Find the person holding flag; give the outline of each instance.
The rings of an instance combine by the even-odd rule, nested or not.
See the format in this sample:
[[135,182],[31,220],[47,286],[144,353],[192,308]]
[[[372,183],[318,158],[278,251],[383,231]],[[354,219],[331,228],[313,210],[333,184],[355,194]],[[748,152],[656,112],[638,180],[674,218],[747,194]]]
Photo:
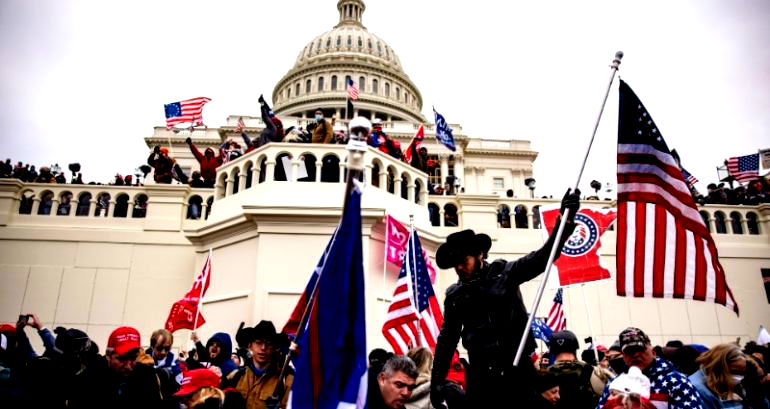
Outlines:
[[[488,235],[476,233],[472,230],[465,230],[449,235],[446,242],[439,247],[436,254],[437,265],[443,269],[454,268],[460,280],[448,288],[445,299],[443,323],[436,343],[434,364],[432,373],[431,402],[435,408],[443,408],[446,379],[453,353],[461,337],[468,354],[471,367],[475,369],[468,372],[467,381],[468,388],[466,397],[470,407],[505,407],[505,402],[511,402],[511,396],[525,396],[531,389],[531,382],[535,375],[533,366],[525,359],[517,368],[512,365],[528,316],[518,286],[536,277],[545,270],[551,249],[555,244],[555,234],[542,247],[516,261],[496,260],[491,263],[486,261],[492,242]],[[574,215],[579,208],[579,190],[572,193],[568,190],[562,201],[561,214],[569,208],[569,215]],[[564,234],[558,245],[559,250],[575,228],[574,218],[568,217]],[[534,338],[530,336],[526,341],[526,354],[531,354],[536,348]]]

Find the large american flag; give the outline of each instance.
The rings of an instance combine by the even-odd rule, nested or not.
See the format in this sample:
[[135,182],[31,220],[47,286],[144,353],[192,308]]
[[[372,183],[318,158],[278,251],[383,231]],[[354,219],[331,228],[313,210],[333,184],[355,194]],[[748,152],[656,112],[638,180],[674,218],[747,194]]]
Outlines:
[[631,88],[621,79],[618,134],[618,219],[616,259],[617,293],[621,296],[665,298],[681,298],[716,302],[738,312],[738,307],[726,281],[724,270],[718,260],[717,248],[698,211],[677,164],[651,117]]
[[429,274],[424,260],[422,256],[422,248],[416,231],[412,231],[404,261],[399,274],[394,293],[382,331],[388,341],[397,355],[403,355],[415,347],[427,347],[434,351],[439,332],[443,322],[443,316],[430,280]]
[[203,125],[202,114],[203,107],[206,103],[211,101],[211,99],[204,97],[199,97],[182,101],[166,104],[164,105],[165,109],[165,115],[167,123],[167,128],[172,128],[176,125],[182,123],[191,123],[194,125]]
[[347,90],[348,96],[350,100],[357,100],[359,96],[359,90],[358,85],[354,82],[352,78],[348,78],[347,83]]
[[555,333],[566,329],[566,319],[563,307],[563,289],[559,288],[554,298],[552,306],[547,319],[547,326]]
[[729,158],[726,163],[728,172],[734,179],[740,183],[750,182],[752,180],[758,177],[759,173],[759,154],[755,154],[749,155]]

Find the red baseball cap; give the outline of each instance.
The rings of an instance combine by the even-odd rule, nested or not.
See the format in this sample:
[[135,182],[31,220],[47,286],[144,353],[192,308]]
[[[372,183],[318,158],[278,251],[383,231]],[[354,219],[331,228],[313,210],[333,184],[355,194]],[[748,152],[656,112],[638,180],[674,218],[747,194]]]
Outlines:
[[196,369],[185,372],[182,380],[180,389],[173,395],[178,396],[185,396],[190,395],[205,387],[218,388],[221,382],[220,376],[208,369],[204,368],[202,369]]
[[135,328],[129,327],[119,327],[110,334],[107,347],[112,349],[119,355],[123,355],[135,349],[141,348],[140,334]]
[[11,336],[15,336],[16,332],[16,328],[14,325],[10,324],[4,324],[0,325],[0,333],[7,334]]

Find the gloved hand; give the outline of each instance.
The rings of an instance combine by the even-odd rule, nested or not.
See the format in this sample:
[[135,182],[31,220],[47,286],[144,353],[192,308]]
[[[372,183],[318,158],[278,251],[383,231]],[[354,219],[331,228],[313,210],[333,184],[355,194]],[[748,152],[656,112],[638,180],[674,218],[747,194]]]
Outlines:
[[258,99],[258,101],[260,104],[261,105],[265,105],[266,103],[266,102],[263,97],[263,95],[260,95]]
[[193,144],[192,143],[192,141],[190,137],[187,137],[185,140],[185,142],[189,145]]
[[580,190],[578,189],[571,193],[571,189],[568,189],[563,198],[561,204],[560,214],[563,215],[566,209],[570,209],[569,210],[568,222],[574,222],[574,218],[580,207]]
[[156,145],[153,150],[153,152],[157,154],[158,153],[160,153],[160,146],[158,145]]
[[444,403],[445,399],[444,394],[444,388],[446,384],[446,380],[442,382],[431,382],[430,399],[431,403],[434,409],[447,409]]

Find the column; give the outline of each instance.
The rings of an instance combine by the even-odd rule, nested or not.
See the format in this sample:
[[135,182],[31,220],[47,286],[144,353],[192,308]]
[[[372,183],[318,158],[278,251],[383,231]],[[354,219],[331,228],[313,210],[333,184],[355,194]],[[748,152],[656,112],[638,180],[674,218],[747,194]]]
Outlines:
[[73,194],[73,198],[70,201],[70,208],[68,217],[72,217],[74,218],[76,216],[78,204],[79,204],[79,200],[78,202],[75,201],[75,197]]
[[741,213],[741,217],[740,221],[744,234],[749,234],[748,227],[748,225],[745,213]]
[[423,186],[419,194],[419,204],[425,206],[427,203],[427,194],[428,196],[427,186]]
[[387,169],[385,169],[383,164],[383,169],[380,170],[379,177],[379,184],[380,188],[387,191],[388,184],[387,175],[388,177]]
[[32,206],[30,214],[33,215],[37,215],[39,210],[40,200],[40,198],[38,197],[34,197]]
[[273,159],[268,159],[266,163],[266,176],[265,180],[266,182],[273,181],[274,179],[274,171],[276,163]]
[[315,165],[316,167],[315,182],[320,182],[321,178],[322,166],[322,158],[318,158]]
[[372,163],[369,163],[365,165],[363,172],[363,180],[365,185],[367,185],[371,184],[371,179],[370,177],[373,166]]
[[533,229],[533,212],[529,211],[532,209],[528,209],[527,216],[528,225],[528,229]]
[[484,169],[481,167],[476,167],[475,170],[476,186],[476,193],[485,193],[484,188],[482,185],[483,181],[483,177]]
[[231,196],[233,193],[234,183],[234,179],[227,177],[225,184],[226,182],[225,196]]
[[58,214],[60,202],[58,198],[54,197],[51,202],[51,208],[49,214],[51,216],[57,216]]
[[116,201],[112,201],[112,199],[109,203],[107,211],[105,211],[105,217],[113,218],[114,216],[116,205]]
[[448,155],[444,154],[442,154],[441,156],[440,154],[440,159],[441,179],[440,184],[442,187],[445,185],[446,179],[448,175]]
[[238,192],[240,193],[247,189],[246,188],[247,176],[244,172],[243,174],[240,174],[238,186]]
[[477,187],[475,175],[475,167],[470,167],[465,169],[469,172],[467,172],[467,179],[464,184],[467,193],[477,193]]
[[395,179],[394,180],[394,193],[392,193],[398,197],[401,197],[401,186],[402,180],[401,176],[397,174]]
[[711,232],[714,234],[716,234],[715,223],[715,217],[714,219],[713,215],[709,215],[707,226],[710,232]]
[[439,209],[439,226],[444,227],[445,227],[445,217],[444,219],[445,212],[442,206]]
[[732,218],[730,216],[728,212],[725,216],[725,224],[726,234],[733,234]]
[[286,179],[291,182],[296,182],[298,178],[298,176],[300,165],[300,159],[299,158],[297,159],[292,160],[292,175],[291,180]]
[[415,188],[416,186],[413,181],[409,183],[407,188],[408,192],[408,201],[413,202],[415,201]]
[[255,163],[252,168],[252,187],[253,187],[259,183],[260,173],[260,165]]
[[98,201],[96,199],[92,198],[90,201],[89,210],[87,216],[89,218],[95,218],[96,210],[98,205]]

